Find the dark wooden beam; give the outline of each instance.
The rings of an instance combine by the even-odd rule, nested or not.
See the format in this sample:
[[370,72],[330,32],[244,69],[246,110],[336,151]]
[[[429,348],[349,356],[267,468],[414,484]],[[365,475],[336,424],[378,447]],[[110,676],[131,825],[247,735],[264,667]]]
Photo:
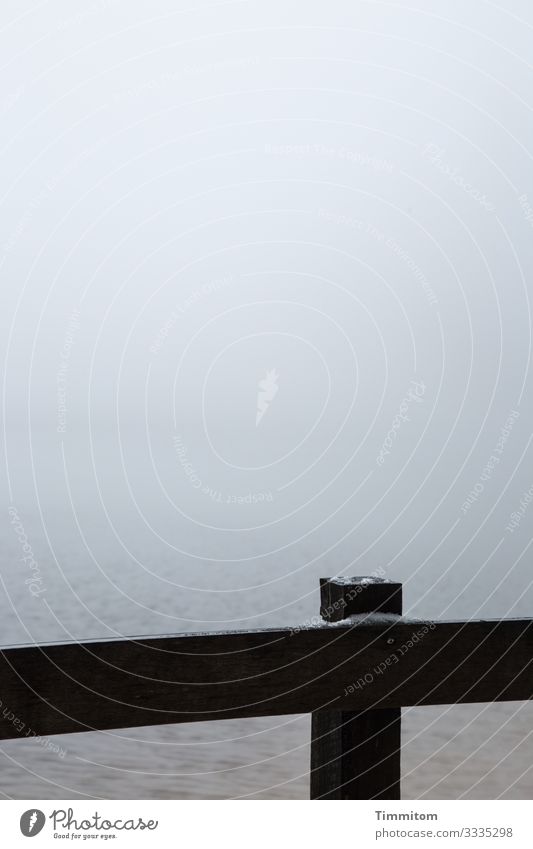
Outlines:
[[330,800],[359,800],[380,799],[397,800],[401,798],[401,708],[369,709],[361,712],[347,711],[316,711],[312,714],[310,791],[311,799]]
[[[332,710],[315,711],[312,715],[310,793],[312,799],[335,800],[401,799],[401,708],[375,709],[369,708],[362,711]],[[321,615],[327,621],[340,621],[352,615],[379,613],[400,615],[402,611],[402,585],[377,578],[352,578],[348,579],[321,579]],[[369,685],[363,677],[359,690]]]
[[7,648],[0,652],[0,739],[25,736],[28,729],[40,735],[80,731],[253,716],[304,713],[321,709],[354,710],[397,707],[405,705],[533,699],[533,620],[525,619],[494,621],[438,622],[407,621],[393,615],[381,614],[375,617],[356,616],[347,622],[309,627],[143,638]]

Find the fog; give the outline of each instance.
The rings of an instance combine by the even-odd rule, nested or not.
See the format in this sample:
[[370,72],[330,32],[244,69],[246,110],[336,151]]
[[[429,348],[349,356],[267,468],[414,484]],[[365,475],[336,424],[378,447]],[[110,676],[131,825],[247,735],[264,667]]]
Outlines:
[[[288,619],[287,605],[307,596],[316,607],[317,574],[384,571],[407,582],[409,605],[427,613],[531,610],[528,500],[516,527],[508,528],[531,485],[530,297],[533,188],[529,144],[533,128],[528,81],[531,27],[519,18],[530,10],[518,1],[505,11],[490,3],[345,3],[153,3],[105,0],[76,7],[67,2],[26,6],[11,2],[2,38],[2,311],[0,316],[4,393],[6,507],[13,504],[34,534],[44,534],[41,554],[69,585],[87,551],[102,570],[93,578],[94,604],[107,593],[108,568],[120,568],[126,586],[139,570],[158,577],[158,563],[175,562],[174,587],[243,591],[237,617]],[[191,600],[193,620],[209,620],[202,605]],[[231,618],[217,595],[216,621]],[[274,608],[265,586],[279,584]],[[182,577],[191,566],[194,582]]]
[[[188,0],[56,0],[52,3],[5,0],[0,25],[0,240],[2,403],[1,645],[285,624],[298,628],[318,619],[320,576],[376,575],[404,582],[404,613],[427,618],[532,616],[531,307],[533,200],[531,54],[533,19],[527,2],[454,1],[207,2]],[[303,798],[309,795],[309,717],[297,716],[59,736],[1,744],[2,795],[14,798]],[[529,798],[531,703],[403,709],[403,798]]]

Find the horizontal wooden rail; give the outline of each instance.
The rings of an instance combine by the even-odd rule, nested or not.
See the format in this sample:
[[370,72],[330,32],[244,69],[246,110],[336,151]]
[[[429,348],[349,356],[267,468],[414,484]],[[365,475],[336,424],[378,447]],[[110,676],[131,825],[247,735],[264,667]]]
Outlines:
[[127,639],[5,648],[0,653],[0,739],[24,737],[28,728],[38,735],[244,717],[305,713],[320,710],[360,711],[372,708],[396,708],[401,706],[533,699],[533,619],[428,622],[403,619],[398,615],[380,613],[369,616],[355,615],[344,621],[307,627]]

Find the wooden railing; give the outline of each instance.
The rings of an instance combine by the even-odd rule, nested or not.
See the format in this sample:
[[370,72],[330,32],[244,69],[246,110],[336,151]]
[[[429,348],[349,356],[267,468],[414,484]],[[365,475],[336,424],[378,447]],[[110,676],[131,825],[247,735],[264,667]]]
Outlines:
[[321,619],[293,628],[281,628],[10,647],[0,651],[0,740],[27,736],[28,729],[39,736],[86,731],[225,719],[312,713],[311,768],[311,799],[400,799],[401,707],[406,706],[533,699],[533,619],[438,621],[409,620],[402,617],[402,584],[371,578],[321,580]]

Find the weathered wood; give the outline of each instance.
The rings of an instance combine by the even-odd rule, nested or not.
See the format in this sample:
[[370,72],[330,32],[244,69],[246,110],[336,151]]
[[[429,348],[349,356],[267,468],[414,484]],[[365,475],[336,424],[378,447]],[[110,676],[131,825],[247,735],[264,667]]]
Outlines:
[[[320,709],[351,710],[398,707],[405,705],[533,699],[533,621],[529,619],[427,623],[381,614],[375,617],[357,616],[346,622],[302,628],[202,634],[6,648],[0,652],[0,739],[24,736],[28,728],[40,735],[80,731],[253,716],[304,713]],[[428,632],[405,650],[414,634]],[[15,722],[24,723],[24,731],[18,731]],[[393,655],[397,660],[382,668]]]
[[402,611],[402,584],[378,578],[368,577],[354,577],[349,579],[329,578],[320,578],[320,613],[325,621],[332,622],[344,620],[353,615],[362,614],[387,613],[401,615]]
[[401,723],[401,708],[371,709],[364,712],[338,711],[317,711],[312,714],[311,737],[311,798],[331,800],[389,799],[400,799]]
[[[310,782],[312,799],[341,800],[382,799],[399,799],[401,774],[401,708],[390,708],[359,711],[323,710],[312,713]],[[346,579],[321,579],[321,616],[328,621],[338,621],[355,614],[369,614],[376,613],[401,615],[402,609],[402,584],[367,578]],[[374,684],[374,680],[365,681],[364,675],[359,689]],[[382,674],[390,668],[385,665]]]

